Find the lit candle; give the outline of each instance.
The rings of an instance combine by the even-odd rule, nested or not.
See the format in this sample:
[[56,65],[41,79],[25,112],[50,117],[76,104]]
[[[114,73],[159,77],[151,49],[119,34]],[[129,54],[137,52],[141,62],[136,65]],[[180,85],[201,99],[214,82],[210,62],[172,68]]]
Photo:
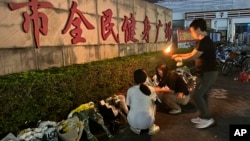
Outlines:
[[167,55],[171,56],[172,55],[171,48],[171,43],[164,51],[166,54],[167,52]]

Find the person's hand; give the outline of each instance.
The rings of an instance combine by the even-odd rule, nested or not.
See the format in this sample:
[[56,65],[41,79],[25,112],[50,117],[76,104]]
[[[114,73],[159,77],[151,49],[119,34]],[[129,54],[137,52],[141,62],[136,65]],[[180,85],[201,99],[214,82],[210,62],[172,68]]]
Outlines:
[[180,99],[184,99],[185,97],[186,96],[182,93],[178,93],[178,98]]
[[183,58],[182,60],[182,57],[176,57],[173,59],[177,62],[182,62]]
[[171,56],[172,59],[176,59],[174,58],[178,57],[178,54],[175,54]]
[[159,87],[154,87],[154,89],[156,92],[160,92],[161,90],[161,88]]
[[161,88],[162,91],[167,93],[171,92],[171,89],[170,88],[165,86],[166,87]]
[[164,93],[168,92],[167,93],[172,91],[167,87],[163,87],[163,88],[156,86],[158,87],[154,87],[154,90],[157,92],[166,92]]

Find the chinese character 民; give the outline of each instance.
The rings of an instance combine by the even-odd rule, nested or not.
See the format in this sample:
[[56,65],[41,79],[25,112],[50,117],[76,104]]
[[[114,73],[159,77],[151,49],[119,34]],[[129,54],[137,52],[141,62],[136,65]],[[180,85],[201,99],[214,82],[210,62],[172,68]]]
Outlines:
[[48,20],[47,16],[44,13],[38,12],[39,7],[40,8],[51,8],[54,6],[49,2],[38,2],[38,0],[28,0],[31,2],[23,3],[8,3],[9,8],[12,10],[14,10],[25,7],[25,6],[29,6],[31,10],[31,14],[30,15],[26,12],[23,13],[24,20],[23,27],[24,32],[26,33],[29,31],[29,27],[31,22],[33,23],[33,31],[35,42],[36,48],[39,48],[40,44],[39,39],[39,32],[43,34],[43,35],[47,35],[48,31]]
[[151,28],[149,20],[147,16],[146,16],[143,22],[144,24],[144,31],[142,32],[143,36],[143,38],[142,39],[146,41],[148,44],[149,40],[149,32]]
[[125,37],[124,35],[125,39],[125,43],[129,42],[127,41],[138,42],[138,38],[137,40],[134,36],[136,35],[135,30],[135,28],[136,22],[134,17],[132,13],[131,15],[131,18],[129,18],[126,16],[124,16],[124,21],[122,27],[122,31],[126,32],[125,33]]
[[[81,11],[77,9],[77,3],[73,1],[72,6],[70,10],[70,15],[69,17],[66,25],[62,32],[64,35],[69,29],[72,24],[75,28],[70,31],[70,35],[74,38],[71,40],[72,44],[75,44],[81,42],[86,42],[86,39],[80,36],[82,35],[81,23],[83,23],[87,29],[95,29],[95,28],[84,16]],[[80,17],[75,17],[74,19],[74,14],[76,14]]]
[[103,14],[105,16],[101,16],[101,33],[103,40],[106,40],[111,33],[113,37],[118,44],[119,42],[119,37],[118,33],[116,36],[113,29],[114,25],[115,24],[111,22],[112,16],[113,14],[111,9],[109,9],[103,12]]

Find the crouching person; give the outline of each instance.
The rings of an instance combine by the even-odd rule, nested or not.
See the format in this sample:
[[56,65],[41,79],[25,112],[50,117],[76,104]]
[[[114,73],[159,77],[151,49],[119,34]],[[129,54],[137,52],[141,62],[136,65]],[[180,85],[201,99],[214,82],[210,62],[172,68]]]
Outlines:
[[156,107],[155,102],[157,97],[153,87],[147,86],[145,84],[147,77],[146,73],[143,69],[139,69],[134,72],[134,80],[136,84],[136,85],[129,88],[127,92],[126,103],[128,105],[129,109],[127,117],[128,122],[130,126],[130,128],[134,133],[139,134],[141,133],[141,130],[148,129],[149,129],[148,134],[152,135],[156,133],[160,130],[159,126],[158,126],[154,124],[155,120]]
[[160,100],[163,105],[170,108],[169,114],[178,114],[182,112],[181,106],[179,105],[186,105],[190,100],[190,94],[187,85],[181,76],[180,76],[174,71],[170,71],[167,66],[166,64],[161,64],[156,67],[156,74],[153,78],[154,85],[156,86],[155,89]]

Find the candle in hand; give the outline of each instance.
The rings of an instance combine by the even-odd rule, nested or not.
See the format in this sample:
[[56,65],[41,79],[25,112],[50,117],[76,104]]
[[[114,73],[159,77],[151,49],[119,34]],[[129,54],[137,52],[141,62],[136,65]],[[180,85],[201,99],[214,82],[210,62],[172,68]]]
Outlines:
[[165,54],[166,52],[168,56],[171,56],[172,54],[171,50],[171,46],[169,46],[164,50]]

